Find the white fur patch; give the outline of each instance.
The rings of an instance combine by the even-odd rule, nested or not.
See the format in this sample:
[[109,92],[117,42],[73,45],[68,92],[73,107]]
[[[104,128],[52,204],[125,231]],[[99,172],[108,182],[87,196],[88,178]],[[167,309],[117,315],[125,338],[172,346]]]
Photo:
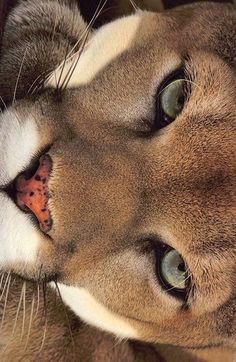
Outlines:
[[5,185],[13,180],[24,168],[28,166],[34,154],[38,151],[39,143],[39,137],[36,125],[33,119],[29,118],[19,121],[17,114],[13,111],[5,111],[0,118],[0,186]]
[[[141,21],[141,13],[137,13],[114,21],[100,28],[91,39],[84,52],[81,56],[70,80],[67,88],[71,88],[88,83],[107,65],[113,60],[129,48],[134,38]],[[57,81],[60,77],[61,69],[64,65],[62,64],[52,75],[46,85],[49,86],[56,87]],[[71,60],[68,61],[64,68],[64,69],[60,84],[63,82],[71,67],[77,61],[77,55],[74,55]]]
[[18,262],[29,263],[33,263],[35,262],[41,239],[39,232],[34,227],[30,219],[22,212],[18,208],[8,197],[4,192],[0,192],[0,260],[0,267],[14,267],[14,263]]
[[87,291],[83,288],[69,286],[59,283],[59,287],[62,298],[64,301],[73,311],[77,315],[86,322],[97,327],[109,332],[113,333],[119,337],[124,338],[138,338],[137,334],[134,328],[126,321],[121,317],[114,313],[110,311],[104,306],[100,303]]

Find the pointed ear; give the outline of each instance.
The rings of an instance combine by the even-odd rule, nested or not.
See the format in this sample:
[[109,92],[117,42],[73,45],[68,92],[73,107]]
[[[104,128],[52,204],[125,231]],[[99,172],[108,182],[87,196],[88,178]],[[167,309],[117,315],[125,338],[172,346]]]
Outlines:
[[75,52],[84,47],[90,36],[90,29],[83,19],[77,6],[75,1],[63,0],[65,1],[51,0],[20,0],[17,4],[9,13],[5,24],[2,42],[0,65],[0,95],[7,104],[11,102],[15,92],[15,98],[19,99],[44,86],[46,80],[54,70]]

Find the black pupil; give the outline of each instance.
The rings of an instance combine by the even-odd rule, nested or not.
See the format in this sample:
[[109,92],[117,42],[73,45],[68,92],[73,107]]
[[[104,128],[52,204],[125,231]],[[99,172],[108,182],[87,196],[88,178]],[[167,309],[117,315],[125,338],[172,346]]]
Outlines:
[[178,265],[178,270],[182,272],[185,272],[185,265],[183,261],[182,263]]
[[183,94],[181,91],[181,93],[178,99],[177,98],[176,107],[176,111],[179,112],[182,110],[184,103],[185,99]]

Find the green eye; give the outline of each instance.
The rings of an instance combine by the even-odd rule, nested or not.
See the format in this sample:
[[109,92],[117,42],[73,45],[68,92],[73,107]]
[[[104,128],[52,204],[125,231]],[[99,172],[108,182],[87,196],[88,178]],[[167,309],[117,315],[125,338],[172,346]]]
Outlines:
[[175,298],[183,300],[185,302],[192,291],[192,275],[189,270],[186,263],[183,258],[178,251],[172,248],[166,244],[157,239],[153,239],[152,244],[155,255],[155,268],[157,280],[166,293],[174,296]]
[[162,280],[166,285],[167,287],[179,290],[185,290],[186,288],[186,267],[183,259],[179,253],[175,250],[171,249],[164,254],[161,261],[160,262],[160,272]]
[[[184,105],[185,98],[184,93],[184,86],[185,80],[183,79],[177,79],[168,84],[161,92],[160,97],[160,103],[163,114],[164,112],[164,116],[165,118],[173,120],[174,120],[182,110]],[[165,123],[170,123],[170,121],[168,122]]]

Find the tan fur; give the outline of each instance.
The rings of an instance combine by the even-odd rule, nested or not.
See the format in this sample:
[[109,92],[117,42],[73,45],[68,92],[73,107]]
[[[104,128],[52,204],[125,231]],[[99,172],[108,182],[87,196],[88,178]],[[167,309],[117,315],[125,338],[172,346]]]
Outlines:
[[[17,355],[29,360],[72,360],[77,358],[87,344],[86,327],[77,325],[78,321],[70,311],[68,316],[75,319],[73,332],[76,345],[73,350],[62,305],[54,307],[55,292],[48,288],[47,313],[45,317],[42,294],[37,317],[34,312],[37,301],[37,280],[45,276],[62,284],[85,290],[108,311],[118,317],[134,331],[134,337],[142,341],[172,346],[157,348],[167,361],[232,361],[236,344],[235,296],[236,214],[236,122],[235,98],[236,14],[234,6],[200,4],[163,13],[142,12],[139,26],[133,39],[118,57],[112,59],[87,83],[80,86],[80,62],[75,70],[78,81],[77,86],[69,87],[56,98],[52,89],[45,89],[33,99],[20,100],[13,108],[22,123],[27,114],[35,120],[42,142],[47,139],[53,164],[50,186],[51,197],[49,205],[54,225],[48,235],[43,235],[36,261],[26,265],[20,262],[4,267],[26,279],[30,277],[35,283],[28,281],[25,316],[21,307],[19,319],[24,319],[26,328],[21,339],[22,322],[17,324],[13,342],[12,331],[23,282],[16,277],[14,284],[10,285],[1,337],[2,349],[2,360],[14,361]],[[0,94],[9,103],[15,87],[15,79],[25,51],[24,40],[36,44],[23,64],[17,93],[17,98],[25,98],[28,88],[36,78],[35,65],[40,64],[39,74],[49,74],[64,58],[66,45],[60,36],[67,28],[71,47],[85,26],[78,14],[72,27],[70,10],[64,18],[58,11],[58,38],[48,46],[44,41],[48,36],[42,29],[52,32],[55,27],[50,28],[50,14],[40,30],[34,22],[32,37],[25,19],[26,30],[20,26],[16,7],[6,25],[0,74]],[[185,56],[186,67],[193,80],[191,95],[180,115],[166,128],[147,136],[147,125],[144,121],[154,119],[156,92],[161,81],[171,72],[180,66]],[[186,261],[191,272],[194,290],[184,305],[161,288],[156,278],[154,254],[149,240],[154,237],[179,251]],[[124,361],[135,358],[135,348],[132,343],[124,346]],[[94,35],[90,33],[84,54],[88,54]],[[44,346],[40,349],[46,318],[47,330]],[[88,348],[89,360],[93,361],[92,354],[95,346]],[[12,68],[12,79],[6,84],[6,76]],[[52,45],[57,50],[50,59]],[[28,338],[30,315],[33,319]],[[5,275],[5,294],[9,280]],[[17,38],[22,38],[21,44],[16,43]],[[37,1],[30,1],[34,5],[37,10]],[[113,343],[108,335],[108,345]],[[0,304],[4,310],[4,298]]]

